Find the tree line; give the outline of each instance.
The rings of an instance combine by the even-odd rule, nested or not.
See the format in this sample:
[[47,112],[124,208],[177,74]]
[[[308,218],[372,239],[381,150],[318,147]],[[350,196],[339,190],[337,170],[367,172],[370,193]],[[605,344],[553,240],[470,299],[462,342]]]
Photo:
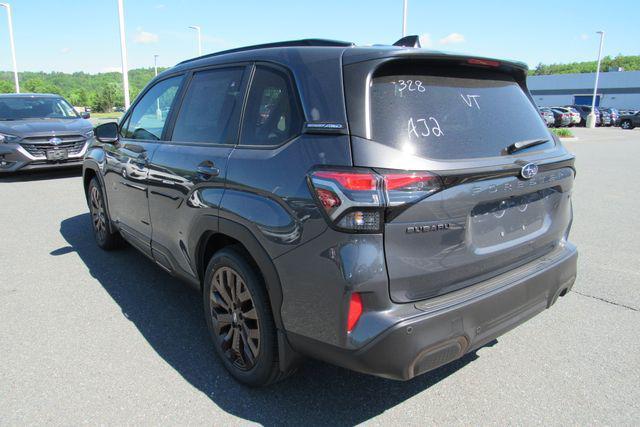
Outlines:
[[[123,107],[124,99],[121,81],[121,73],[115,72],[92,74],[81,72],[68,73],[58,72],[21,72],[19,75],[22,92],[47,93],[53,93],[61,95],[75,106],[87,106],[98,112],[108,112],[117,107]],[[539,64],[528,72],[532,75],[563,74],[570,73],[588,73],[596,71],[596,61],[588,61],[563,64]],[[611,68],[623,67],[626,71],[640,70],[640,56],[627,56],[619,55],[615,57],[605,56],[602,60],[601,70],[606,72]],[[130,94],[131,99],[135,98],[154,75],[153,67],[129,70]],[[0,71],[0,93],[12,93],[14,89],[12,72],[6,71]]]
[[[19,72],[21,92],[44,93],[52,93],[62,95],[74,106],[90,107],[93,111],[104,112],[111,112],[115,107],[124,107],[124,99],[121,73],[115,72],[92,74],[81,72],[68,73],[58,72]],[[154,68],[141,68],[129,71],[130,96],[132,101],[154,76]],[[13,73],[8,71],[0,71],[0,93],[14,93]]]
[[[562,64],[539,64],[534,68],[529,71],[530,75],[569,74],[570,73],[592,73],[596,72],[597,65],[597,61],[587,61],[585,62],[577,62]],[[615,57],[608,56],[602,57],[601,66],[601,71],[607,72],[608,70],[622,68],[626,71],[635,71],[640,70],[640,55],[632,56],[627,56],[619,55]]]

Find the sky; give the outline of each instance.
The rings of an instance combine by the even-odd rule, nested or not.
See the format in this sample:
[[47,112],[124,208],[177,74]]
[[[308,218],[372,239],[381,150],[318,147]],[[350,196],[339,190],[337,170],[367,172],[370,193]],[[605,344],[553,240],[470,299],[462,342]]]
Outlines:
[[[258,43],[305,38],[324,38],[351,41],[357,44],[392,44],[402,36],[402,0],[261,0],[124,0],[129,68],[153,67],[153,55],[158,54],[158,66],[167,67],[197,54],[196,34],[187,26],[198,25],[202,28],[203,52],[207,53]],[[489,0],[409,0],[407,33],[421,35],[422,47],[524,61],[532,67],[539,63],[563,63],[596,59],[599,40],[596,30],[606,30],[603,55],[640,55],[640,0],[617,0],[611,3],[587,0],[537,0],[524,2]],[[94,73],[120,70],[120,51],[117,0],[4,0],[12,5],[17,62],[20,71],[82,71]],[[0,70],[11,70],[11,60],[5,9],[0,8]]]

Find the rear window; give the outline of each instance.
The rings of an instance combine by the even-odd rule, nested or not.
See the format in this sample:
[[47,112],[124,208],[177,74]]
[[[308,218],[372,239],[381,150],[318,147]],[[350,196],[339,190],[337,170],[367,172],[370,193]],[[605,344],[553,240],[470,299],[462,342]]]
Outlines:
[[506,155],[505,148],[514,142],[535,139],[550,139],[549,143],[529,148],[533,150],[545,149],[553,146],[552,138],[534,106],[517,83],[511,76],[496,71],[458,67],[410,66],[403,65],[401,69],[396,65],[382,70],[375,75],[372,81],[370,92],[371,139],[416,155],[433,159],[458,159],[488,157]]

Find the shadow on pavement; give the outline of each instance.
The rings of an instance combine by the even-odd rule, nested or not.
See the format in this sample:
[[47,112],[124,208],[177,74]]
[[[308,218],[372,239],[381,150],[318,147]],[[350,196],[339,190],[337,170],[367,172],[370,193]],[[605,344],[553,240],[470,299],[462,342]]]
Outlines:
[[44,170],[20,171],[7,174],[0,174],[0,183],[7,182],[9,183],[14,182],[23,182],[45,180],[74,177],[78,177],[82,175],[82,170],[81,166],[74,166],[65,168]]
[[123,315],[135,325],[154,350],[186,380],[206,395],[219,407],[230,414],[266,425],[282,424],[327,425],[351,425],[365,421],[424,391],[479,357],[473,352],[457,361],[408,382],[397,382],[360,374],[319,362],[308,360],[298,373],[283,382],[264,389],[250,389],[235,382],[217,360],[205,325],[200,295],[187,286],[165,273],[132,248],[111,252],[104,252],[97,247],[92,236],[89,213],[65,219],[61,224],[60,232],[69,245],[51,252],[54,256],[76,251],[91,273],[121,308]]

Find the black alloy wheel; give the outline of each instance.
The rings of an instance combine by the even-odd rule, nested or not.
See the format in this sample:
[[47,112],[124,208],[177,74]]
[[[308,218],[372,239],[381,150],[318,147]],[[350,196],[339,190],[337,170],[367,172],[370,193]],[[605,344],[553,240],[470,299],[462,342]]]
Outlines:
[[96,233],[96,238],[100,241],[104,241],[107,233],[106,217],[103,200],[98,187],[93,184],[90,188],[90,210],[94,232]]
[[295,366],[290,366],[283,371],[280,367],[277,331],[266,285],[260,270],[244,248],[233,245],[221,249],[214,254],[207,265],[203,285],[203,295],[204,311],[207,327],[214,343],[214,348],[228,372],[238,381],[249,386],[264,386],[284,379],[295,371]]
[[110,222],[102,189],[98,180],[94,176],[89,185],[87,191],[87,198],[95,239],[99,247],[105,250],[115,249],[123,246],[124,242],[118,231],[111,231],[110,226]]
[[248,288],[240,274],[232,268],[225,266],[216,270],[213,276],[213,281],[210,291],[211,306],[210,313],[214,329],[218,339],[218,344],[227,360],[235,367],[243,371],[250,370],[255,364],[260,352],[260,323],[254,301]]

